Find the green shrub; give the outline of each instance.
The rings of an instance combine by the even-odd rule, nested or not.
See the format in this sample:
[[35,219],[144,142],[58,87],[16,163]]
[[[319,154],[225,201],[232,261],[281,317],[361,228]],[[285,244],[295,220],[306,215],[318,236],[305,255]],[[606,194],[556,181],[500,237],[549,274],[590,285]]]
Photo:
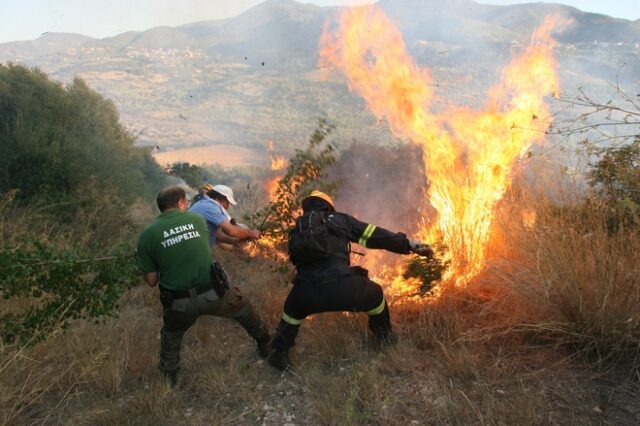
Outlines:
[[130,202],[138,197],[148,198],[155,188],[164,184],[164,177],[158,165],[151,159],[149,149],[134,147],[135,139],[119,121],[119,116],[115,105],[87,86],[81,79],[77,78],[68,87],[51,80],[42,72],[17,65],[0,66],[0,193],[19,188],[18,198],[26,203],[35,200],[55,203],[62,197],[87,189],[90,180],[97,182],[97,196],[104,191],[115,191],[120,199]]
[[94,319],[113,314],[117,306],[117,302],[124,290],[139,282],[131,248],[125,247],[113,251],[113,255],[100,257],[90,257],[86,252],[54,249],[36,242],[31,249],[19,249],[11,247],[3,247],[0,252],[0,293],[5,300],[10,299],[15,303],[4,310],[0,318],[0,336],[6,343],[18,340],[22,342],[31,342],[46,338],[52,331],[66,327],[72,319]]
[[636,137],[632,143],[619,147],[591,148],[590,152],[595,156],[596,161],[591,164],[591,168],[587,174],[588,183],[596,190],[597,202],[601,203],[607,211],[607,223],[609,231],[616,231],[622,226],[638,226],[640,222],[639,218],[640,208],[640,137]]
[[199,189],[205,181],[209,180],[209,177],[205,169],[197,165],[191,164],[187,162],[177,162],[170,165],[168,169],[168,173],[181,179],[193,189]]

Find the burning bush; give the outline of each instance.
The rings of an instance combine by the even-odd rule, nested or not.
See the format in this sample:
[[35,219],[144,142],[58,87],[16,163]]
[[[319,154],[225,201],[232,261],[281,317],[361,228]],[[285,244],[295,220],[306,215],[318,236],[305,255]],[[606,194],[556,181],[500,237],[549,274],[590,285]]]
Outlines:
[[327,178],[327,167],[334,163],[336,159],[334,146],[327,138],[335,127],[325,119],[320,119],[317,127],[311,136],[306,150],[296,150],[295,154],[289,161],[285,173],[277,182],[274,193],[275,197],[266,207],[244,218],[264,233],[258,243],[274,257],[286,262],[284,257],[286,243],[288,238],[288,232],[294,221],[303,199],[315,188],[320,188],[329,193],[335,190],[338,183]]

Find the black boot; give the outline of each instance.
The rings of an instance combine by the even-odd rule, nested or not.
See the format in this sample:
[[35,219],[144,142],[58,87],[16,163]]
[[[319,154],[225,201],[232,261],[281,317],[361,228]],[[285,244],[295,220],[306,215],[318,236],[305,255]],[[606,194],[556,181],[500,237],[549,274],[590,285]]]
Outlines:
[[396,344],[398,340],[395,334],[393,333],[390,318],[390,312],[388,306],[386,303],[382,312],[378,314],[369,316],[369,327],[373,334],[373,338],[371,346],[374,350],[380,350],[386,347]]
[[162,373],[168,381],[171,387],[171,388],[175,389],[178,383],[178,371],[173,370],[175,371],[163,371]]
[[247,306],[243,312],[235,317],[234,318],[247,332],[250,336],[254,338],[257,344],[257,350],[260,357],[265,358],[268,356],[270,348],[269,349],[270,336],[264,324],[251,305],[247,304]]
[[257,345],[257,351],[260,357],[264,359],[266,359],[269,355],[271,348],[270,342],[270,338],[268,334],[266,334],[266,335],[256,339]]
[[389,331],[388,333],[382,334],[374,334],[371,344],[371,349],[378,351],[382,350],[387,347],[393,346],[398,343],[398,338],[394,333]]
[[273,367],[281,371],[286,371],[290,369],[291,365],[288,354],[288,350],[282,351],[277,350],[273,350],[268,356],[266,360]]

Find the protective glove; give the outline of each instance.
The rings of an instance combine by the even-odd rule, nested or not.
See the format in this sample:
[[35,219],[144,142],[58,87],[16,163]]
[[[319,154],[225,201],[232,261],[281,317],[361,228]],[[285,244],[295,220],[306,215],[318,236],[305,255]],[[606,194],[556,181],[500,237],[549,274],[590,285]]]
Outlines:
[[414,240],[409,241],[410,247],[410,251],[420,256],[428,258],[432,258],[434,256],[434,252],[432,248],[427,244]]

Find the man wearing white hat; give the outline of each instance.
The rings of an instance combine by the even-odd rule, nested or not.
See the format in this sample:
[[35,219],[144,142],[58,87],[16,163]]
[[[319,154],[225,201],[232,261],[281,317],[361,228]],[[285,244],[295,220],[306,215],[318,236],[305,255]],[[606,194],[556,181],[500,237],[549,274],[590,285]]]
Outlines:
[[149,225],[139,237],[137,249],[137,262],[145,282],[151,287],[160,286],[160,297],[163,307],[163,327],[161,332],[159,369],[170,381],[171,386],[175,386],[178,381],[181,348],[184,335],[201,315],[210,315],[231,318],[238,322],[257,343],[258,354],[265,359],[268,354],[269,334],[262,320],[246,297],[236,288],[230,286],[228,277],[218,262],[214,262],[207,242],[205,221],[201,215],[186,212],[188,204],[185,190],[177,185],[165,189],[158,194],[156,201],[161,213],[153,224]]
[[250,239],[257,239],[261,235],[260,231],[236,225],[227,211],[230,205],[236,205],[232,189],[225,185],[215,185],[203,198],[192,206],[188,211],[200,214],[205,218],[209,232],[209,243],[212,247],[216,242],[236,245],[241,242]]
[[213,185],[209,183],[205,183],[198,191],[198,193],[194,196],[190,205],[191,206],[192,206],[203,198],[205,194],[213,189]]

